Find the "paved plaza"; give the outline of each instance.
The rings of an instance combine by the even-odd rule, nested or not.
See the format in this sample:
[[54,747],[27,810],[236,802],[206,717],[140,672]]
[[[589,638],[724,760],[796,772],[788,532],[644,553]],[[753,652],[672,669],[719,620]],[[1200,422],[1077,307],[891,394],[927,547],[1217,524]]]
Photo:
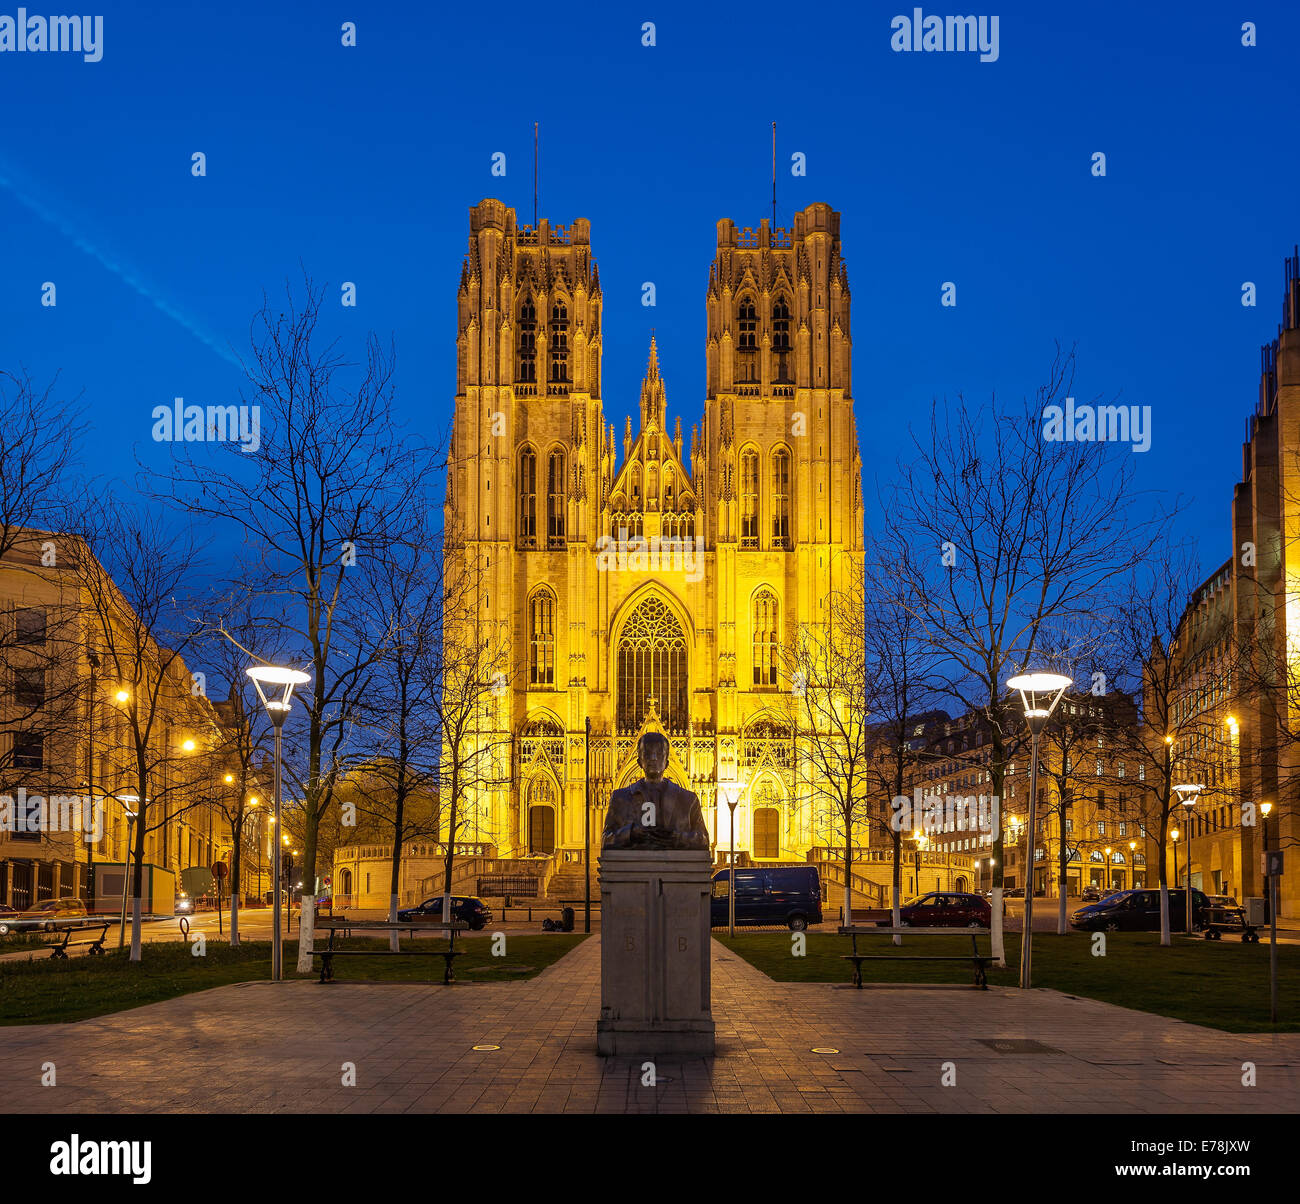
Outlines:
[[[105,1017],[62,1025],[0,1028],[0,1095],[10,1108],[36,1113],[247,1112],[393,1113],[404,1112],[1130,1112],[1183,1113],[1295,1112],[1300,1106],[1300,1034],[1238,1036],[1047,990],[851,989],[832,985],[775,983],[714,941],[712,988],[719,1050],[714,1058],[655,1058],[656,1084],[643,1086],[643,1059],[602,1059],[595,1054],[601,938],[593,936],[533,980],[521,983],[434,985],[289,982],[228,986]],[[1242,1086],[1243,1062],[1255,1064],[1256,1087]],[[43,1063],[55,1065],[56,1086],[41,1086]],[[345,1062],[354,1065],[356,1086],[342,1086]]]

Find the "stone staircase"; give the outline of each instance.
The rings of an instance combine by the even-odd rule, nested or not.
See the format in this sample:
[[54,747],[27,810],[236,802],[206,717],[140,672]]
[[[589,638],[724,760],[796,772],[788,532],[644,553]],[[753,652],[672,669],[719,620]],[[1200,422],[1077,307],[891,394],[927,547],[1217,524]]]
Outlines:
[[[560,863],[547,886],[546,899],[553,902],[566,901],[570,902],[583,898],[585,887],[585,875],[583,866],[570,863]],[[598,877],[593,866],[592,875],[592,892],[594,898],[599,899]]]

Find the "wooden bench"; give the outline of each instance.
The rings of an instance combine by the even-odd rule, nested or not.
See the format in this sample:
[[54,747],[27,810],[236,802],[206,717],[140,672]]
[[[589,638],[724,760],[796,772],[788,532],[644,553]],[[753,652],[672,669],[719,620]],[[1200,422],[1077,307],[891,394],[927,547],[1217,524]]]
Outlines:
[[[312,948],[312,956],[323,959],[319,984],[334,983],[333,959],[340,956],[439,956],[444,959],[445,967],[443,982],[446,986],[454,983],[453,961],[464,951],[454,949],[455,933],[468,930],[468,924],[455,922],[425,921],[392,922],[388,921],[353,920],[342,917],[329,917],[317,924],[317,929],[329,931],[329,943],[325,949]],[[335,948],[336,937],[341,931],[351,937],[353,929],[379,933],[408,931],[413,938],[416,932],[446,932],[448,942],[446,949],[346,950]]]
[[[991,954],[979,954],[976,937],[991,934],[987,928],[901,927],[897,928],[874,925],[862,926],[840,926],[837,933],[852,937],[852,954],[841,955],[842,959],[853,961],[853,986],[860,990],[862,986],[861,962],[869,960],[950,961],[971,961],[974,967],[974,988],[987,990],[987,966],[996,960]],[[874,935],[933,936],[969,936],[972,942],[972,951],[970,955],[874,954],[859,953],[857,945],[857,937]]]
[[[67,949],[74,946],[89,945],[89,955],[102,955],[104,951],[103,946],[111,922],[92,922],[77,928],[69,927],[65,930],[62,941],[52,947],[51,958],[68,959]],[[94,928],[100,928],[99,937],[73,941],[71,938],[74,932],[84,932]]]

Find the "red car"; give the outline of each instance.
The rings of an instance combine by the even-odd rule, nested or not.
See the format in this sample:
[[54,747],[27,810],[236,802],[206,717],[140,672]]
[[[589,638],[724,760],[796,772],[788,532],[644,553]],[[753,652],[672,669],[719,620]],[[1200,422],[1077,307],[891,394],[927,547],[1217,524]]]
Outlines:
[[934,892],[909,901],[900,908],[900,925],[905,926],[928,927],[989,927],[991,923],[991,906],[988,900],[972,893],[946,892]]

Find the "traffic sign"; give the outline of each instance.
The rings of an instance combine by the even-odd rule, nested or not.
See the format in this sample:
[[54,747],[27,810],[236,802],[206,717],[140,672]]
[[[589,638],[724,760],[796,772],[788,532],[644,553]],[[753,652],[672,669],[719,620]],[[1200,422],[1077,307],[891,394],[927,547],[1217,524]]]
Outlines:
[[221,880],[228,876],[229,868],[225,862],[221,861],[216,861],[211,868],[211,872],[216,879]]
[[1280,877],[1284,873],[1284,850],[1270,850],[1265,855],[1265,871],[1267,877]]

